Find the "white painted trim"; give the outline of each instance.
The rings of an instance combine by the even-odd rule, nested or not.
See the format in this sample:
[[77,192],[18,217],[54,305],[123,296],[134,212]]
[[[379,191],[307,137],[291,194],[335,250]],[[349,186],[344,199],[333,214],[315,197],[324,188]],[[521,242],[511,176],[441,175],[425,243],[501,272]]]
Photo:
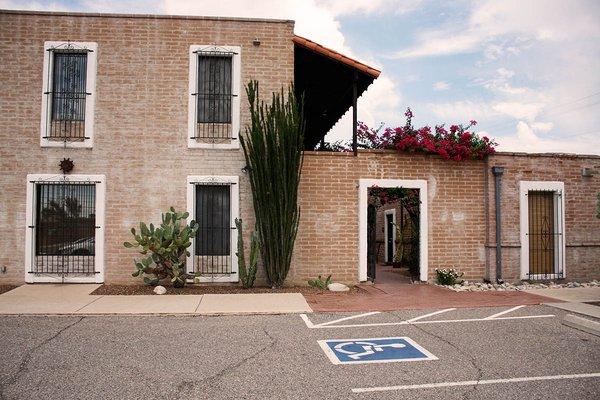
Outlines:
[[368,188],[375,186],[385,188],[389,188],[402,187],[408,189],[419,189],[420,209],[420,230],[419,234],[420,248],[420,281],[427,281],[428,277],[428,203],[427,180],[379,179],[359,179],[359,188],[358,192],[359,202],[358,206],[359,222],[359,256],[358,275],[359,281],[367,281],[367,222]]
[[[202,182],[230,183],[230,222],[233,228],[235,219],[239,217],[239,176],[187,176],[187,199],[188,225],[194,218],[196,213],[195,204],[195,182]],[[239,277],[238,264],[238,259],[236,255],[238,240],[237,231],[232,229],[230,246],[232,269],[233,274],[213,277],[199,277],[199,282],[238,282]],[[195,239],[193,239],[190,248],[190,255],[186,261],[186,269],[189,274],[194,274],[193,267],[193,259],[195,255]]]
[[[519,188],[520,224],[520,241],[521,245],[520,258],[520,278],[523,280],[534,280],[541,277],[536,275],[528,275],[529,269],[529,238],[527,234],[529,229],[529,214],[528,199],[527,195],[529,191],[553,191],[555,192],[555,224],[562,224],[562,236],[561,251],[562,259],[554,261],[556,265],[559,261],[562,264],[563,278],[566,278],[566,259],[565,255],[566,251],[565,214],[565,197],[564,182],[556,181],[519,181]],[[547,276],[551,279],[558,278],[558,274],[552,274]],[[559,208],[563,215],[557,216]],[[558,208],[557,199],[561,202]],[[556,194],[561,194],[557,197]]]
[[[26,208],[25,263],[25,282],[31,283],[38,282],[57,283],[63,281],[67,283],[104,283],[105,266],[104,264],[105,216],[105,211],[106,191],[105,187],[106,179],[105,175],[85,175],[81,174],[71,175],[43,174],[27,174]],[[44,181],[59,181],[57,180],[72,181],[87,181],[96,182],[95,208],[96,216],[95,247],[95,270],[99,272],[91,276],[77,276],[69,275],[64,277],[60,276],[30,274],[29,271],[33,271],[33,264],[35,244],[35,237],[32,230],[29,226],[35,226],[34,216],[36,203],[35,188],[36,183]]]
[[[43,67],[43,76],[40,134],[40,147],[93,148],[94,134],[94,119],[96,91],[97,61],[98,44],[93,42],[46,41],[44,44]],[[57,48],[68,43],[69,43],[79,48],[93,50],[88,52],[86,78],[86,91],[91,94],[86,97],[85,118],[85,136],[90,138],[80,142],[70,142],[52,141],[44,138],[51,116],[49,112],[49,96],[43,93],[49,91],[52,86],[52,75],[50,69],[53,63],[52,52],[47,51],[52,48]]]
[[[188,125],[187,138],[188,148],[219,149],[239,149],[240,145],[240,100],[241,94],[240,90],[241,74],[241,46],[196,45],[191,45],[189,49],[189,74],[188,97]],[[193,93],[197,92],[197,73],[198,55],[194,52],[200,50],[211,50],[236,53],[232,55],[232,93],[235,95],[232,99],[232,136],[236,138],[228,143],[210,144],[212,143],[198,143],[194,138],[196,131],[195,111],[196,103],[196,99]]]
[[557,380],[578,379],[595,378],[600,377],[600,372],[593,373],[588,373],[565,375],[536,376],[528,377],[504,378],[496,379],[464,381],[457,381],[430,383],[407,385],[390,386],[359,388],[353,388],[352,393],[360,393],[377,392],[406,390],[444,388],[462,386],[474,386],[505,383],[515,383],[539,381]]
[[[389,263],[393,262],[395,256],[396,250],[395,246],[396,240],[396,227],[395,229],[396,221],[396,208],[384,211],[384,247],[385,255],[384,259]],[[392,253],[392,260],[387,260],[388,254],[388,230],[387,215],[390,215],[391,213],[394,227],[392,234],[393,238],[392,239],[393,246]]]
[[[378,338],[366,338],[344,339],[336,339],[318,340],[317,342],[333,365],[344,365],[365,364],[380,363],[403,362],[426,361],[438,360],[437,357],[408,337],[382,337]],[[376,360],[355,361],[345,362],[340,361],[334,351],[329,346],[326,342],[335,341],[344,341],[351,342],[377,340],[392,340],[390,339],[403,340],[408,343],[423,354],[423,357],[407,359]]]

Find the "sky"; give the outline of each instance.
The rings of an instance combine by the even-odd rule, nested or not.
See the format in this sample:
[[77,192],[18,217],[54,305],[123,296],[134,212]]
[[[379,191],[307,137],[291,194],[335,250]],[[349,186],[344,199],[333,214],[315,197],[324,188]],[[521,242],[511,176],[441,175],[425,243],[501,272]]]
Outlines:
[[[374,128],[382,124],[392,127],[403,125],[405,108],[412,107],[415,126],[477,122],[477,132],[495,138],[501,151],[554,152],[600,154],[600,0],[500,0],[493,1],[363,0],[144,0],[60,0],[54,1],[0,0],[0,8],[67,11],[171,14],[280,18],[296,20],[295,33],[350,56],[381,70],[381,75],[358,100],[358,118]],[[347,112],[326,137],[328,141],[347,140],[351,137],[351,113]]]

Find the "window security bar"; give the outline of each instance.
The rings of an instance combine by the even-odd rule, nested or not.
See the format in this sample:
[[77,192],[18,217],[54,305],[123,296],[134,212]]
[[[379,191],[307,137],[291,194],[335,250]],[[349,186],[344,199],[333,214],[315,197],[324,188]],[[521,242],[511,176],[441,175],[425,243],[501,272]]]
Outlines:
[[84,48],[76,48],[70,44],[48,49],[51,54],[51,64],[48,69],[48,88],[43,94],[48,96],[47,107],[48,122],[47,129],[43,138],[48,140],[69,141],[82,141],[90,138],[85,135],[85,122],[86,98],[92,94],[86,90],[88,52],[92,51]]
[[34,225],[28,227],[33,230],[34,243],[33,250],[33,260],[30,273],[37,274],[65,276],[71,274],[87,275],[99,273],[95,268],[95,231],[101,227],[96,225],[96,211],[95,206],[96,186],[94,182],[41,181],[35,183],[34,220]]
[[196,91],[192,95],[195,101],[195,134],[189,139],[194,139],[199,142],[216,144],[229,142],[238,139],[232,130],[233,104],[233,99],[238,96],[232,90],[233,68],[233,57],[237,53],[213,46],[211,47],[193,52],[197,55],[196,84]]

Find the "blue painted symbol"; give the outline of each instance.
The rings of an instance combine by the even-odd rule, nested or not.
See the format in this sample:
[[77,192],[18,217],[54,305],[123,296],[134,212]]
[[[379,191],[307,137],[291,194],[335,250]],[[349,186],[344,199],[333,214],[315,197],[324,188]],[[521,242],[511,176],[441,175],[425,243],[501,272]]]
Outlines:
[[420,346],[410,338],[406,337],[392,337],[388,338],[347,339],[325,340],[317,341],[333,364],[348,364],[371,363],[412,361],[437,360],[435,356]]

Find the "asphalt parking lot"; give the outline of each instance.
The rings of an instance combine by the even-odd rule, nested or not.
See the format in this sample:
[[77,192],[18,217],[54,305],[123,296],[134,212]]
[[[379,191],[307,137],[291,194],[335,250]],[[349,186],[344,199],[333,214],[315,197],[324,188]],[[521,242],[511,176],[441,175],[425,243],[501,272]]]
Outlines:
[[[215,317],[152,317],[120,316],[46,317],[0,316],[0,374],[2,398],[9,399],[266,399],[381,399],[518,399],[600,399],[600,338],[562,325],[563,311],[544,306],[529,306],[514,309],[507,307],[498,308],[427,310],[357,314],[264,315]],[[335,365],[319,345],[318,340],[383,338],[407,337],[438,359],[408,362],[362,363],[352,365]]]

